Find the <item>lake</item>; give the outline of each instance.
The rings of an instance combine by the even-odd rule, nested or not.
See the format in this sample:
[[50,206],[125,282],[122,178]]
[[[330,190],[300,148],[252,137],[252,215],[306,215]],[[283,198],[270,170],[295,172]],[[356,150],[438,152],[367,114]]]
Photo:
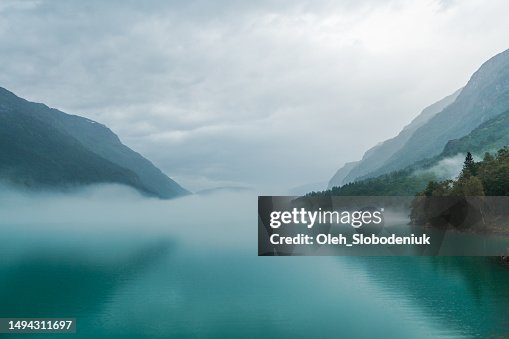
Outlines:
[[[107,187],[72,196],[54,195],[28,196],[7,192],[0,196],[0,221],[2,245],[0,249],[0,317],[77,317],[77,334],[70,337],[89,338],[189,337],[200,338],[254,337],[351,338],[501,337],[509,335],[509,268],[501,265],[491,258],[477,257],[257,257],[257,198],[254,194],[238,193],[189,197],[172,201],[144,199],[129,191],[116,187]],[[50,336],[30,335],[35,338]]]

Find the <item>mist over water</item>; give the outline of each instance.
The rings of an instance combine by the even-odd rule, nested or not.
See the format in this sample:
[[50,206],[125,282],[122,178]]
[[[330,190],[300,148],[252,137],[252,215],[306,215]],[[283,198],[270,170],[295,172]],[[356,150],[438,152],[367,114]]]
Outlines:
[[509,294],[506,290],[509,271],[486,258],[357,258],[335,257],[257,257],[257,197],[249,192],[226,192],[201,196],[196,195],[170,201],[146,198],[129,189],[119,186],[102,186],[70,194],[26,194],[5,190],[0,193],[0,224],[2,244],[0,248],[0,316],[62,316],[78,318],[78,337],[160,337],[177,336],[210,337],[279,337],[283,335],[299,337],[378,337],[397,338],[420,337],[466,337],[506,334],[509,326],[504,314],[509,304]]

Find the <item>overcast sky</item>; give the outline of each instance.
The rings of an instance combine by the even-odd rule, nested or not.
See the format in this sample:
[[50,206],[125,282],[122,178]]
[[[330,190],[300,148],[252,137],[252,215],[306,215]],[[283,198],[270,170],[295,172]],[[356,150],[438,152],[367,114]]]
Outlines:
[[107,125],[129,146],[143,154],[185,187],[194,190],[226,185],[245,185],[267,194],[283,193],[290,187],[328,180],[344,162],[360,159],[364,151],[378,142],[393,136],[426,106],[453,92],[467,82],[470,76],[485,60],[509,47],[509,2],[505,0],[417,1],[316,1],[189,1],[58,1],[17,1],[1,0],[0,8],[0,85],[25,98],[96,120]]

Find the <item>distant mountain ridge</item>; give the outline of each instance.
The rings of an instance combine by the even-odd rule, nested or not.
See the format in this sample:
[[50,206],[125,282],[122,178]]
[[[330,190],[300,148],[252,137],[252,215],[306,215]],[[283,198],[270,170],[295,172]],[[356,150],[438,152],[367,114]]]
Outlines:
[[[500,150],[509,145],[509,107],[505,112],[483,123],[467,135],[458,139],[450,140],[439,155],[416,162],[400,170],[370,178],[360,180],[346,184],[340,187],[336,186],[322,192],[312,192],[311,195],[323,195],[328,196],[332,195],[349,196],[411,196],[423,190],[430,181],[440,181],[455,178],[451,176],[445,176],[440,169],[448,161],[454,162],[459,160],[458,174],[466,154],[470,152],[480,159],[485,158],[485,153],[489,153],[493,157]],[[502,180],[507,177],[508,168],[499,168],[504,171],[494,175],[493,180]]]
[[[404,169],[417,163],[439,156],[449,142],[466,136],[482,124],[505,112],[509,107],[509,49],[489,59],[474,73],[464,88],[431,106],[431,114],[426,114],[426,121],[420,121],[414,120],[409,126],[413,125],[414,129],[403,129],[400,135],[370,149],[356,166],[350,169],[346,175],[340,170],[342,174],[331,179],[329,187],[342,185],[354,181],[377,177],[381,175]],[[425,115],[424,110],[420,117]],[[391,146],[396,143],[396,147]]]
[[189,194],[186,190],[164,174],[148,160],[121,143],[120,139],[106,126],[86,118],[68,114],[39,103],[33,103],[18,97],[10,91],[0,87],[0,179],[14,185],[35,189],[60,189],[100,183],[116,183],[130,186],[147,195],[167,199]]
[[435,156],[441,153],[448,141],[465,136],[481,124],[502,113],[508,109],[509,105],[509,50],[506,50],[485,62],[472,76],[455,101],[433,117],[425,124],[418,128],[409,140],[405,143],[404,147],[397,152],[381,167],[367,176],[371,177],[401,169],[417,161]]
[[459,89],[452,94],[427,107],[415,118],[406,126],[402,130],[398,135],[392,138],[378,144],[367,151],[365,153],[360,161],[347,163],[341,168],[340,168],[329,182],[328,188],[345,184],[354,181],[358,178],[367,175],[372,172],[383,166],[388,159],[403,147],[417,129],[425,124],[434,116],[440,112],[446,107],[455,101],[462,89]]
[[[430,152],[402,168],[378,175],[374,172],[342,186],[335,186],[323,192],[314,192],[310,195],[354,195],[414,195],[424,189],[430,181],[455,180],[462,167],[467,152],[472,153],[476,159],[484,159],[484,164],[490,168],[490,177],[484,175],[483,179],[490,194],[497,191],[496,185],[504,185],[508,170],[506,162],[502,161],[496,169],[489,167],[493,159],[500,160],[507,156],[507,148],[509,144],[509,52],[507,51],[491,59],[477,71],[455,101],[419,128],[399,152],[412,150],[412,138],[421,138],[420,150],[429,150],[430,145],[438,146],[436,133],[443,131],[449,135],[459,134],[461,136],[447,140],[438,153]],[[424,134],[429,131],[427,139],[417,133]],[[478,124],[466,133],[466,128]],[[419,149],[414,149],[414,153],[419,154]],[[495,186],[487,183],[497,182]]]

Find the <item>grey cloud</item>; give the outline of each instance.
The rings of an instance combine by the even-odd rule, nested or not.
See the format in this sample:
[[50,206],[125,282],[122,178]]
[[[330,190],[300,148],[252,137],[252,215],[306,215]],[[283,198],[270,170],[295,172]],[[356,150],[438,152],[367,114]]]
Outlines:
[[[328,179],[342,163],[359,158],[362,152],[377,142],[394,135],[424,107],[460,87],[484,60],[507,47],[503,34],[509,27],[505,20],[497,20],[509,6],[501,1],[489,6],[475,0],[455,4],[454,11],[438,11],[444,2],[366,1],[57,1],[9,2],[0,8],[0,47],[0,84],[24,97],[97,120],[108,125],[130,146],[146,155],[170,175],[192,190],[217,185],[236,184],[274,191]],[[486,30],[479,31],[480,22]]]

